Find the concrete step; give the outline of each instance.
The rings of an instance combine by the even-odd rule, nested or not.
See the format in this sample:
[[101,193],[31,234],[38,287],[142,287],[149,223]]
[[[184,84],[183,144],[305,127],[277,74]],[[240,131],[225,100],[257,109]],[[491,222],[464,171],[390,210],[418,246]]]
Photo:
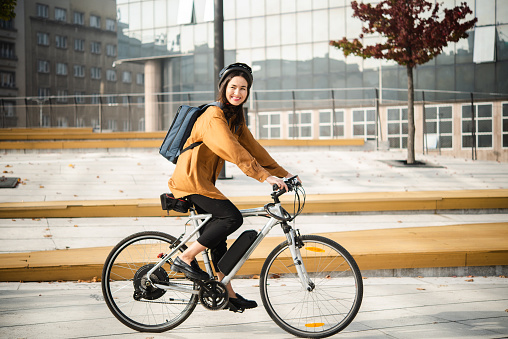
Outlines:
[[[422,191],[400,192],[378,192],[307,195],[304,213],[352,213],[390,211],[418,211],[502,209],[508,209],[508,189],[495,189],[491,190]],[[159,198],[149,199],[88,200],[25,202],[0,203],[0,218],[50,218],[73,217],[124,217],[163,216],[167,213],[161,209]],[[231,197],[232,202],[240,209],[260,207],[269,202],[266,197],[245,196],[247,197]],[[293,211],[293,203],[291,195],[285,195],[281,200],[288,211]],[[172,211],[168,214],[172,216],[183,215]]]
[[[319,234],[337,242],[347,249],[354,257],[362,271],[440,267],[467,267],[508,265],[508,222],[497,223],[467,224],[433,227],[416,227],[392,229],[382,229],[342,232],[323,233]],[[87,248],[21,253],[12,253],[0,254],[0,281],[63,281],[100,279],[103,265],[113,246]],[[277,245],[286,239],[282,237],[266,237],[238,273],[238,275],[254,275],[259,274],[266,257]],[[235,240],[229,239],[229,245]]]

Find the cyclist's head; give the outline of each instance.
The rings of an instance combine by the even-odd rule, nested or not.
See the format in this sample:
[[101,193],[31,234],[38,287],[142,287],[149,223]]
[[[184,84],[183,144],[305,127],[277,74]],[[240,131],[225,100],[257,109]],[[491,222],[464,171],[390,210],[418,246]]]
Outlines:
[[[253,80],[251,67],[246,64],[242,63],[234,63],[224,67],[219,73],[219,77],[218,86],[219,90],[223,84],[228,82],[228,81],[235,76],[240,76],[244,77],[247,81],[249,89],[252,85]],[[232,77],[231,74],[235,74]]]

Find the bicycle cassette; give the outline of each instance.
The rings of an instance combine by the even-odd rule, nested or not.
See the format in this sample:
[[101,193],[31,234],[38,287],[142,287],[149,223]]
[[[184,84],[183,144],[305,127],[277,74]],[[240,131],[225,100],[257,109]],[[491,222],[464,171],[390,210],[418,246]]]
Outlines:
[[215,280],[210,280],[208,281],[200,282],[200,289],[198,297],[201,303],[206,309],[213,310],[220,310],[224,308],[228,305],[229,299],[228,293],[225,285]]

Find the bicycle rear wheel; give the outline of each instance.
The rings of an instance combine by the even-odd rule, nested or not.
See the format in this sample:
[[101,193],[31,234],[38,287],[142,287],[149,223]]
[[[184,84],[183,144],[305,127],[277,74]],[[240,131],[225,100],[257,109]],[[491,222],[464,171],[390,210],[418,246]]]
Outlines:
[[284,330],[299,337],[318,338],[330,336],[339,332],[349,325],[356,315],[360,307],[363,295],[363,286],[361,273],[354,259],[342,246],[331,240],[320,236],[306,235],[300,237],[303,244],[300,250],[304,266],[315,287],[310,291],[303,287],[296,270],[294,262],[288,246],[287,241],[280,244],[270,253],[265,262],[260,277],[260,290],[263,303],[266,310],[272,319]]
[[[197,294],[161,289],[151,286],[147,286],[146,273],[165,255],[171,251],[171,247],[177,245],[177,240],[173,236],[159,232],[140,232],[126,238],[113,248],[104,265],[102,275],[102,292],[107,305],[115,317],[127,326],[138,331],[147,332],[162,332],[173,328],[185,321],[195,308],[198,300]],[[185,279],[181,274],[171,271],[170,266],[173,260],[171,259],[167,263],[155,271],[151,277],[152,281],[157,280],[164,283],[171,283],[179,287],[186,288],[191,291],[199,289],[197,285]],[[180,251],[185,250],[186,246],[180,247]]]

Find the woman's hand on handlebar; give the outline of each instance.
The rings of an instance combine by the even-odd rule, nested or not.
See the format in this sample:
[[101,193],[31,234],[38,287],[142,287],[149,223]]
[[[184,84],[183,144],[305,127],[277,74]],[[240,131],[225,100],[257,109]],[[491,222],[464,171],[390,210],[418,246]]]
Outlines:
[[283,179],[274,176],[270,176],[266,178],[266,182],[270,184],[271,186],[276,185],[280,189],[284,188],[287,193],[288,189],[288,188],[286,184]]
[[[294,177],[294,175],[288,172],[288,174],[283,178],[288,179],[289,179],[293,177]],[[298,182],[302,183],[301,178],[300,180],[299,176],[296,176],[296,178],[298,181]]]

